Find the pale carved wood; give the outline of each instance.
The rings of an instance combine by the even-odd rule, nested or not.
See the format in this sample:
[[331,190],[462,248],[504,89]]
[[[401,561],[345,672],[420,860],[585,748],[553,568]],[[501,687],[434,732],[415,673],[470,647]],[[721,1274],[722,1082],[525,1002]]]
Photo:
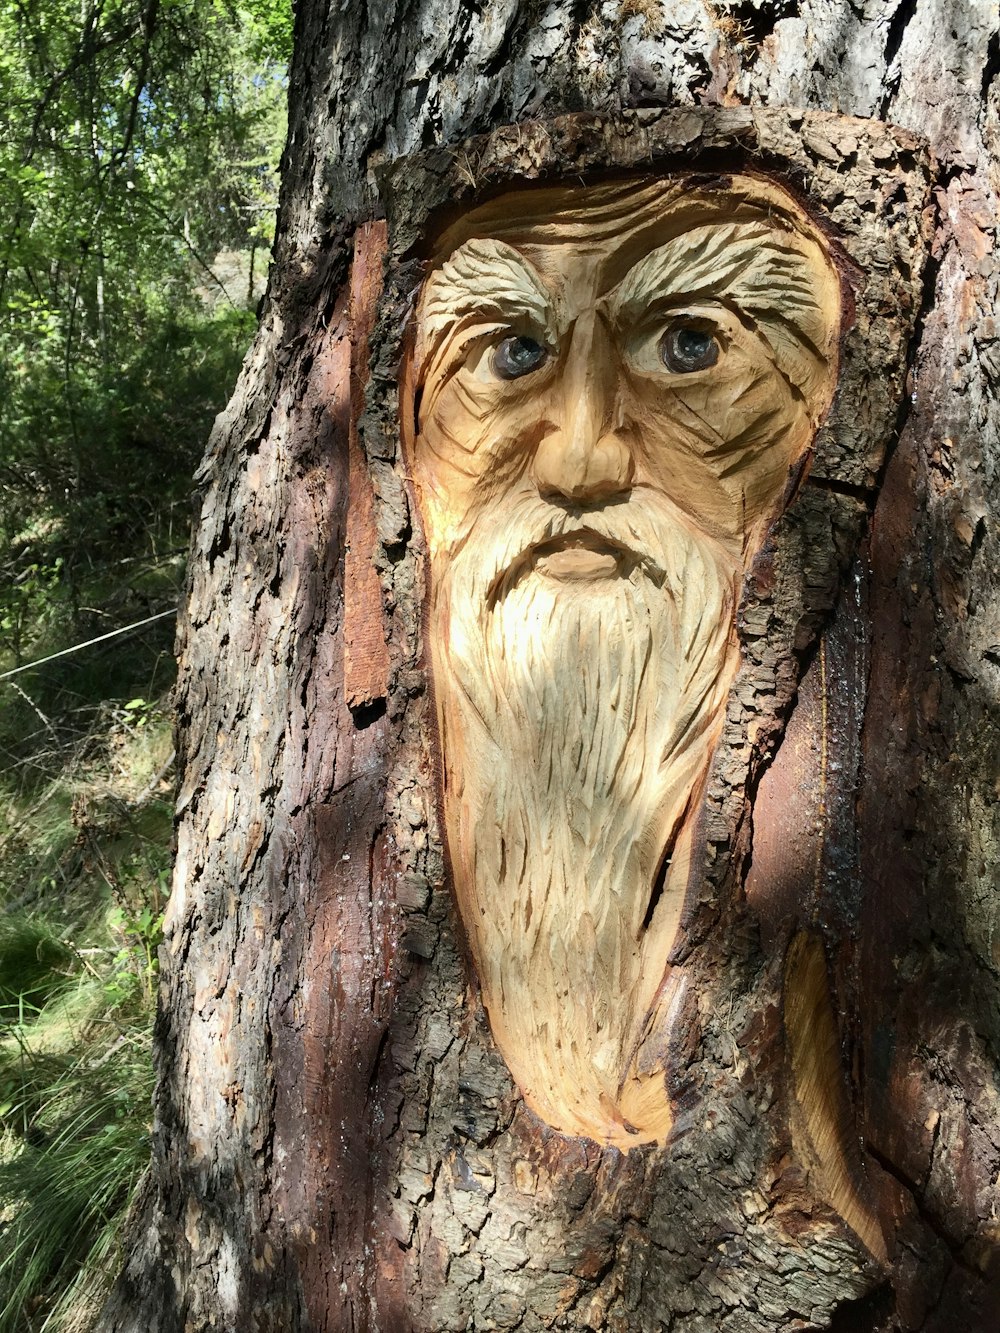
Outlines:
[[[673,1120],[665,1054],[689,978],[672,959],[684,910],[707,778],[740,658],[735,619],[742,587],[771,527],[803,481],[815,435],[833,400],[847,302],[834,247],[788,191],[761,176],[739,175],[708,182],[675,175],[504,194],[455,221],[438,239],[418,308],[410,384],[414,399],[413,475],[430,557],[428,636],[441,741],[445,821],[457,899],[495,1039],[529,1106],[553,1128],[624,1148],[667,1139]],[[833,1139],[822,1156],[834,1196],[846,1169]],[[839,1192],[859,1234],[873,1233],[844,1187]],[[799,1081],[808,1104],[816,1078]]]

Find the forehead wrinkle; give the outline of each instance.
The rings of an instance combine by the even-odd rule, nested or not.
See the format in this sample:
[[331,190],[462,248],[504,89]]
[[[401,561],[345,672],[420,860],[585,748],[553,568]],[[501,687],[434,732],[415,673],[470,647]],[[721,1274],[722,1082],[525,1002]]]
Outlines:
[[508,244],[495,239],[475,239],[462,244],[426,282],[421,315],[425,336],[431,339],[471,316],[502,317],[514,311],[546,323],[551,303],[551,295],[534,266],[525,256]]
[[761,224],[769,231],[805,241],[814,231],[802,211],[783,188],[764,176],[736,174],[707,182],[702,172],[665,175],[643,174],[595,182],[512,189],[477,206],[451,224],[438,238],[438,261],[473,238],[493,238],[519,248],[569,246],[576,250],[590,242],[600,247],[632,252],[632,259],[621,268],[621,253],[611,263],[618,266],[618,279],[637,260],[655,246],[706,225],[727,223]]
[[643,179],[582,186],[567,186],[509,194],[481,207],[453,226],[442,239],[442,249],[466,236],[465,245],[489,238],[525,256],[550,290],[559,309],[553,312],[557,318],[569,318],[562,298],[579,307],[606,293],[639,256],[646,253],[655,242],[682,229],[690,207],[691,195],[682,179]]
[[677,178],[646,178],[581,185],[563,185],[538,189],[514,190],[477,207],[450,227],[440,239],[440,253],[448,253],[470,237],[493,237],[517,245],[522,238],[534,243],[554,245],[577,244],[588,239],[601,243],[613,232],[636,227],[636,216],[654,215],[658,218],[683,191],[683,183]]

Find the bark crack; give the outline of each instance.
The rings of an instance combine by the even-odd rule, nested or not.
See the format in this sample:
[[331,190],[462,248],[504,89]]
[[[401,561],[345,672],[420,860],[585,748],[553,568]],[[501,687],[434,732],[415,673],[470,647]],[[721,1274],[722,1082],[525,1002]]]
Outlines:
[[944,1222],[927,1206],[922,1187],[914,1180],[888,1156],[869,1142],[864,1145],[864,1152],[902,1187],[912,1200],[915,1210],[934,1235],[946,1248],[954,1264],[974,1278],[978,1284],[983,1279],[980,1270],[963,1256],[963,1246],[952,1236]]

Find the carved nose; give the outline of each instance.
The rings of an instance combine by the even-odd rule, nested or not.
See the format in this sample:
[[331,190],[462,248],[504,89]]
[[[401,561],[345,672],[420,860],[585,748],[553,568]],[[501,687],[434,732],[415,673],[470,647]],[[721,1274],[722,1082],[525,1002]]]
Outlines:
[[586,321],[581,318],[574,329],[563,372],[555,389],[553,428],[540,441],[534,459],[534,479],[541,494],[583,502],[607,499],[630,489],[634,469],[631,449],[615,428],[612,418],[617,398],[618,374],[609,340],[602,324],[592,315]]

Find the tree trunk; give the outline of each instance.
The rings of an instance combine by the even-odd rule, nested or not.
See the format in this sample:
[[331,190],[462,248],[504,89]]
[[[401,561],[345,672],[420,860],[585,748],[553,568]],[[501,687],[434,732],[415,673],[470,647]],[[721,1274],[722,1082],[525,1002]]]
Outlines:
[[[98,1325],[106,1333],[248,1328],[263,1331],[577,1328],[742,1333],[794,1330],[993,1330],[1000,1307],[998,1044],[1000,1037],[1000,899],[994,890],[1000,811],[995,755],[1000,672],[996,611],[1000,591],[998,270],[993,255],[1000,186],[1000,23],[993,0],[743,0],[550,0],[401,0],[371,7],[302,0],[298,11],[278,241],[261,330],[199,474],[203,492],[180,640],[178,858],[162,963],[153,1164],[122,1275]],[[836,234],[857,303],[837,399],[808,479],[745,585],[738,619],[742,657],[704,802],[704,871],[692,882],[678,954],[688,985],[669,1032],[670,1141],[626,1151],[552,1131],[524,1103],[492,1039],[453,900],[442,833],[436,725],[426,680],[424,541],[399,437],[398,370],[422,268],[415,256],[438,219],[516,182],[631,172],[743,170],[785,181]]]

